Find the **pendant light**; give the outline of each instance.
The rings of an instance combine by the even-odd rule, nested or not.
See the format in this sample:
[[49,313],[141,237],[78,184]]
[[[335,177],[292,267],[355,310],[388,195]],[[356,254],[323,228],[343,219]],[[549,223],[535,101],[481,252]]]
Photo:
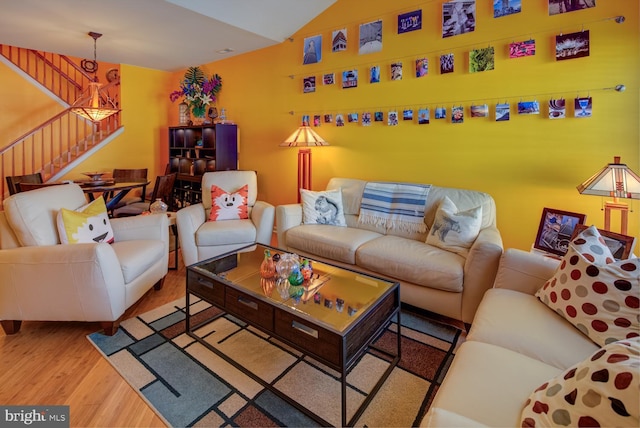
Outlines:
[[94,79],[83,92],[70,108],[72,112],[84,118],[93,122],[99,122],[120,111],[113,102],[98,80],[96,74],[97,69],[96,50],[97,39],[103,35],[95,32],[90,32],[87,34],[94,39],[94,59],[92,63],[88,60],[83,60],[83,68],[94,73]]

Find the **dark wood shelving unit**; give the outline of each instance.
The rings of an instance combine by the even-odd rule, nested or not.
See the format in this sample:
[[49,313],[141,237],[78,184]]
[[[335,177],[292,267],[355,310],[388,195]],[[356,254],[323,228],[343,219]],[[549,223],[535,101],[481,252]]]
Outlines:
[[169,127],[169,158],[170,172],[178,172],[174,187],[174,199],[178,208],[201,202],[202,191],[201,186],[202,175],[206,172],[213,171],[236,170],[238,166],[238,147],[237,142],[238,134],[237,125],[233,124],[220,123],[200,126],[189,126]]

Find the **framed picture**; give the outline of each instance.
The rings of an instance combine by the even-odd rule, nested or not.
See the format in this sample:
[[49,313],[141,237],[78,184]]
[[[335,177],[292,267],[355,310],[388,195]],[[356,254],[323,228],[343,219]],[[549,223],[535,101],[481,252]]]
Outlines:
[[586,218],[585,214],[576,213],[558,210],[544,207],[534,246],[534,248],[544,251],[562,256],[566,254],[569,244],[575,228],[579,224],[584,224]]
[[[616,260],[624,260],[629,258],[633,251],[637,240],[633,237],[601,229],[597,229]],[[583,224],[577,224],[571,237],[571,241],[582,231],[588,227]]]

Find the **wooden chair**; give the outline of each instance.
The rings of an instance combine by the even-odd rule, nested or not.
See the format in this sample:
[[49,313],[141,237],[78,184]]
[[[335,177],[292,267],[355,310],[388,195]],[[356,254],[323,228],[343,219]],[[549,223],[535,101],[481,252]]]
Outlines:
[[145,211],[148,211],[151,203],[152,203],[157,199],[161,199],[168,205],[170,210],[174,206],[172,199],[174,183],[177,175],[177,173],[171,173],[173,174],[164,175],[156,177],[155,185],[149,201],[137,202],[120,207],[114,210],[114,217],[121,217],[138,215]]
[[24,182],[16,183],[17,193],[24,192],[45,187],[48,187],[62,185],[67,183],[56,182],[50,183],[36,183]]
[[[148,168],[132,169],[124,169],[114,168],[112,174],[115,182],[147,182]],[[146,186],[142,187],[140,196],[136,195],[127,195],[120,206],[131,203],[144,201],[146,196]]]
[[17,176],[7,176],[6,179],[10,195],[21,192],[17,185],[20,183],[32,183],[36,184],[43,183],[43,179],[42,175],[39,171],[38,173],[29,174]]

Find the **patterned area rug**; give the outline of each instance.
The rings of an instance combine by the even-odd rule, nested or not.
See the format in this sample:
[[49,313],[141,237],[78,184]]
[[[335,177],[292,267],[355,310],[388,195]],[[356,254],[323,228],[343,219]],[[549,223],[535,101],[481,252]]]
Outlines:
[[[319,426],[314,421],[185,333],[185,302],[184,298],[123,322],[116,336],[110,336],[94,333],[87,337],[113,366],[169,426],[234,426],[241,427],[296,426]],[[341,424],[340,378],[338,373],[239,320],[194,297],[191,301],[192,325],[216,317],[196,331],[197,335],[268,383],[336,426]],[[418,313],[403,309],[401,316],[402,358],[355,425],[368,427],[417,426],[424,416],[452,360],[462,332],[454,327],[430,319]],[[389,364],[388,358],[382,353],[371,350],[364,355],[347,376],[347,413],[352,416]],[[393,322],[374,342],[376,347],[395,353],[397,325]]]

